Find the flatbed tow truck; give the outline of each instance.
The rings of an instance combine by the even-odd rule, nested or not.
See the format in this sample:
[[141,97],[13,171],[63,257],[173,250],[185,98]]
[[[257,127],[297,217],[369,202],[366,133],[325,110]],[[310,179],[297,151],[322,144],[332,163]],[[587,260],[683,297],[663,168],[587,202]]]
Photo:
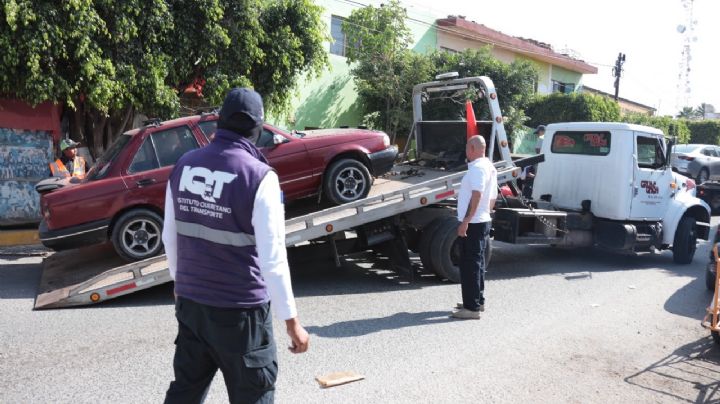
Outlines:
[[[452,246],[446,247],[438,258],[435,245],[446,244],[436,237],[442,229],[457,225],[453,215],[456,194],[466,170],[464,147],[467,125],[466,121],[424,121],[422,107],[432,96],[461,97],[473,90],[487,108],[486,120],[477,122],[478,129],[488,142],[488,155],[493,156],[499,184],[510,183],[518,177],[523,167],[542,161],[542,155],[513,162],[494,85],[488,77],[459,78],[455,75],[439,75],[436,81],[415,85],[413,93],[414,124],[402,157],[406,160],[411,142],[415,145],[415,159],[396,165],[389,176],[376,179],[370,195],[362,200],[318,211],[294,212],[289,209],[286,224],[286,242],[290,256],[314,256],[306,251],[319,252],[339,264],[341,255],[353,252],[371,250],[389,257],[393,270],[412,280],[415,271],[410,264],[409,250],[419,252],[425,271],[432,270],[442,277],[458,283],[459,273],[451,258]],[[42,274],[34,307],[38,309],[58,308],[93,304],[133,293],[171,281],[165,255],[131,263],[124,262],[108,244],[55,253],[44,261]],[[431,226],[433,231],[424,231]]]

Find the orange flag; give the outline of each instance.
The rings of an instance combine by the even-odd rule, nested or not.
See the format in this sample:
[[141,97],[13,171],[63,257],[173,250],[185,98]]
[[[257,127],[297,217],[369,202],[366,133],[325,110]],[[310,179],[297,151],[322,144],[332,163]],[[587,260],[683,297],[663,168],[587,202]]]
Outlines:
[[473,136],[480,134],[477,125],[474,112],[471,101],[469,99],[466,103],[466,109],[467,129],[466,134],[468,139]]

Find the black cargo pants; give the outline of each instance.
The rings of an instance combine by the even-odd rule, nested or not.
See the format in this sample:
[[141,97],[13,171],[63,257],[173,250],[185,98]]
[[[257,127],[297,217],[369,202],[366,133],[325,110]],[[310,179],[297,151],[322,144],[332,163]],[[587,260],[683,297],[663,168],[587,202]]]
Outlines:
[[276,356],[276,349],[273,338],[271,317],[268,303],[256,308],[244,309],[217,308],[201,304],[179,297],[176,304],[176,313],[179,329],[175,343],[176,349],[173,363],[175,379],[170,385],[166,395],[165,403],[199,403],[203,402],[212,380],[218,369],[223,372],[230,403],[274,403],[274,386],[278,371]]
[[476,311],[480,310],[480,306],[485,304],[484,291],[484,281],[486,268],[485,255],[485,251],[489,246],[488,242],[491,226],[490,222],[482,223],[469,223],[467,231],[467,236],[460,239],[461,255],[460,265],[461,287],[464,308],[469,310]]

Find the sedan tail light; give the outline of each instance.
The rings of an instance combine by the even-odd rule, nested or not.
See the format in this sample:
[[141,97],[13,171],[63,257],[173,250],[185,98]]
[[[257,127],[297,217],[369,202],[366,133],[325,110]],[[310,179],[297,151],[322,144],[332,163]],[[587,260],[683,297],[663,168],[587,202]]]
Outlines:
[[687,161],[692,161],[696,158],[691,156],[679,155],[681,156],[678,156],[679,159]]

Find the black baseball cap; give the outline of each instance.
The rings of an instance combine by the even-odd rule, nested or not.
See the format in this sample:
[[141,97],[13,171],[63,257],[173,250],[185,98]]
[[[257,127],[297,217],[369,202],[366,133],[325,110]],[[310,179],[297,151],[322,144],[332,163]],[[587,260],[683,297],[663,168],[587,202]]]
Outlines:
[[255,91],[249,88],[232,88],[225,98],[219,113],[219,118],[218,127],[238,128],[238,123],[243,122],[252,123],[251,127],[259,126],[263,124],[264,112],[262,97]]
[[535,129],[536,130],[532,133],[537,134],[541,131],[545,131],[546,129],[545,125],[540,125]]

